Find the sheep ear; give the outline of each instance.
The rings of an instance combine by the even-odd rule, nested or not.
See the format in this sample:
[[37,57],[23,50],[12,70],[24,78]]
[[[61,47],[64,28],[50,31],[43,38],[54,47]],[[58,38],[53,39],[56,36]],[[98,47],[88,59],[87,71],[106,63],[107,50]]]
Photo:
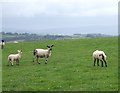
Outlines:
[[22,53],[22,50],[21,51]]
[[55,45],[50,46],[53,47]]
[[18,52],[20,52],[19,49]]
[[47,47],[49,47],[48,44]]

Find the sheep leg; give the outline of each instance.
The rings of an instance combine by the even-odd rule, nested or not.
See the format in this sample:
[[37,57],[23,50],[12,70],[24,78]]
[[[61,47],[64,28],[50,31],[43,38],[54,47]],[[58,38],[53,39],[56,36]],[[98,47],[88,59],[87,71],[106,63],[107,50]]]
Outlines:
[[46,60],[45,64],[47,64],[47,62],[48,58],[46,56]]
[[19,58],[18,60],[18,66],[19,64]]
[[8,59],[8,67],[9,65],[10,59],[9,61]]
[[105,64],[106,68],[107,67],[107,63],[106,60],[104,60]]
[[16,64],[17,66],[18,62],[16,59]]
[[35,64],[35,60],[36,56],[35,54],[33,61],[33,66]]
[[101,65],[103,68],[103,61],[101,59]]
[[13,61],[11,61],[11,66],[13,66]]
[[39,65],[40,64],[38,55],[37,57],[37,61]]
[[96,58],[94,58],[94,65],[95,67]]
[[16,65],[18,65],[18,58],[16,61]]
[[99,59],[97,59],[97,66],[99,66]]
[[3,49],[3,45],[1,45],[1,49]]

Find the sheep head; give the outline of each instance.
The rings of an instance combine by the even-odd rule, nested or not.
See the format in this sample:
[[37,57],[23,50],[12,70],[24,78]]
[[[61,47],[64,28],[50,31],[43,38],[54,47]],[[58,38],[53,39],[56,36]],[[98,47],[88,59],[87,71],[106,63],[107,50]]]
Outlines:
[[22,50],[18,50],[18,53],[22,54]]
[[53,49],[51,48],[55,45],[48,46],[47,44],[48,49],[51,50]]

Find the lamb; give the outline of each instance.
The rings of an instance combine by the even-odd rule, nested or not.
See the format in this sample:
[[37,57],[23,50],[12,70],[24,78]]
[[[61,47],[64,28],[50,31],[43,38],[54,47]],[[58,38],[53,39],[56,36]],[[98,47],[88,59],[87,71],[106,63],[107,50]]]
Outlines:
[[103,60],[105,63],[106,68],[107,66],[106,57],[107,57],[103,51],[101,51],[97,50],[93,52],[94,64],[95,67],[96,58],[97,60],[97,64],[99,67],[99,59],[101,61],[101,65],[103,68]]
[[1,48],[2,50],[5,44],[4,40],[2,40],[1,43]]
[[12,54],[8,56],[8,67],[9,65],[10,60],[11,62],[11,66],[13,66],[13,61],[16,61],[16,65],[19,65],[20,57],[21,59],[22,50],[18,50],[18,54]]
[[55,45],[50,45],[52,46],[48,46],[47,45],[48,49],[36,49],[33,51],[34,55],[33,64],[35,63],[35,59],[37,56],[37,60],[38,64],[40,64],[39,59],[40,58],[44,58],[45,56],[46,59],[45,64],[47,64],[48,57],[51,55],[52,47]]

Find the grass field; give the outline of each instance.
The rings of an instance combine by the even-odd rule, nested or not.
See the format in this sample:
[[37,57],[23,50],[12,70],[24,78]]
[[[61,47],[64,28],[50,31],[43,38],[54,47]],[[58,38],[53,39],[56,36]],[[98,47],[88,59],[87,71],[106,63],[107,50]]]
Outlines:
[[[2,51],[2,91],[117,91],[118,89],[118,38],[116,37],[112,37],[108,38],[100,38],[84,39],[64,40],[50,41],[30,42],[21,43],[13,44],[6,44],[5,48]],[[28,51],[30,51],[34,50],[36,48],[42,48],[46,49],[47,47],[45,46],[50,45],[51,45],[54,44],[53,51],[52,49],[52,54],[48,59],[48,64],[45,64],[45,59],[40,59],[41,64],[38,64],[36,60],[35,65],[33,65],[33,54]],[[96,64],[95,68],[93,65],[93,61],[92,54],[95,50],[102,50],[106,53],[107,57],[107,61],[108,67],[101,67],[101,62],[99,68]],[[20,61],[20,65],[16,67],[16,62],[14,62],[14,66],[7,66],[7,58],[9,54],[17,53],[18,48],[19,49],[23,49],[23,53]]]

